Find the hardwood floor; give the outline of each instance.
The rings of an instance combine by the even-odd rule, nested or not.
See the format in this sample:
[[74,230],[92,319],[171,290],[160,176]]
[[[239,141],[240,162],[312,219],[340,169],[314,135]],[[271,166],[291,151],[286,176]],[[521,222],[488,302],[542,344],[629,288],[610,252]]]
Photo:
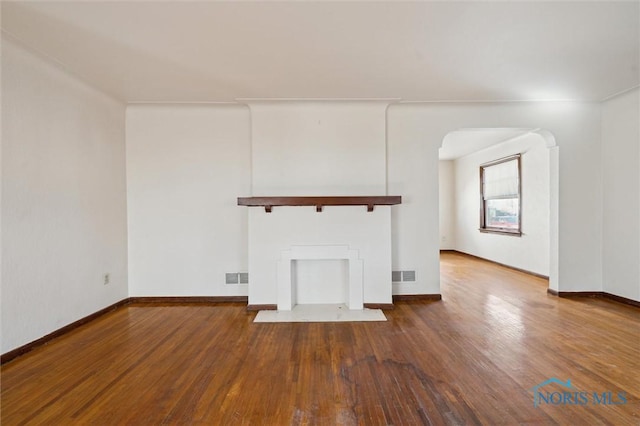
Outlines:
[[[254,324],[245,304],[174,306],[125,306],[11,362],[2,366],[2,424],[101,424],[241,424],[293,425],[475,424],[498,425],[527,424],[590,424],[640,425],[640,310],[601,299],[562,299],[547,294],[545,280],[455,253],[442,255],[442,302],[399,301],[383,323]],[[552,377],[572,381],[570,391],[555,383],[541,390],[558,393],[535,408],[532,387]],[[594,404],[592,393],[612,392],[611,402],[621,402],[619,391],[627,404]],[[565,391],[571,392],[565,404],[551,404]]]

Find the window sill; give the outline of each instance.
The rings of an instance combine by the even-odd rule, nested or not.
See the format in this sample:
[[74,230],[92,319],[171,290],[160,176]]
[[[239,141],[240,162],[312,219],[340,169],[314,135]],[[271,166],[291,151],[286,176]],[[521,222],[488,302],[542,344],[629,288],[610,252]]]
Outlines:
[[517,231],[504,229],[497,229],[481,228],[478,230],[482,233],[486,233],[497,234],[513,236],[519,237],[523,236],[521,231]]

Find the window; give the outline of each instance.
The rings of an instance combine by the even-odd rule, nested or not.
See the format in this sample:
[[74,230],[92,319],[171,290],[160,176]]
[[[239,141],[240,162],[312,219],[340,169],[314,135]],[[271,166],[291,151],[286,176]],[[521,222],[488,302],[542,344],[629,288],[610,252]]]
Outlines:
[[480,216],[480,232],[498,233],[521,236],[521,155],[519,154],[481,165],[480,172],[481,211]]

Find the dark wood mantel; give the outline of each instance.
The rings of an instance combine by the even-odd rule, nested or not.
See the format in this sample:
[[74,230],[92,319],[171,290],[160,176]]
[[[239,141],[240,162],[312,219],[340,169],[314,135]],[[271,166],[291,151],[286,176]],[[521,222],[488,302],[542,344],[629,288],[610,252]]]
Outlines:
[[265,212],[270,213],[273,206],[315,206],[317,212],[321,212],[324,206],[351,206],[360,205],[367,206],[367,212],[373,211],[375,205],[392,205],[401,204],[401,196],[278,196],[274,197],[268,196],[260,197],[238,197],[238,206],[261,207],[265,207]]

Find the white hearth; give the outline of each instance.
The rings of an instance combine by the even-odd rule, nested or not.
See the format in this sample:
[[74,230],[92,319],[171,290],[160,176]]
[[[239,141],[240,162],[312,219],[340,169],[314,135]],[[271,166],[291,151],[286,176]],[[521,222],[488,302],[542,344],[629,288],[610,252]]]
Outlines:
[[349,310],[345,304],[317,304],[311,305],[307,304],[305,305],[298,305],[289,311],[271,311],[261,310],[255,317],[254,322],[350,322],[373,321],[386,321],[386,317],[381,309],[373,309]]

